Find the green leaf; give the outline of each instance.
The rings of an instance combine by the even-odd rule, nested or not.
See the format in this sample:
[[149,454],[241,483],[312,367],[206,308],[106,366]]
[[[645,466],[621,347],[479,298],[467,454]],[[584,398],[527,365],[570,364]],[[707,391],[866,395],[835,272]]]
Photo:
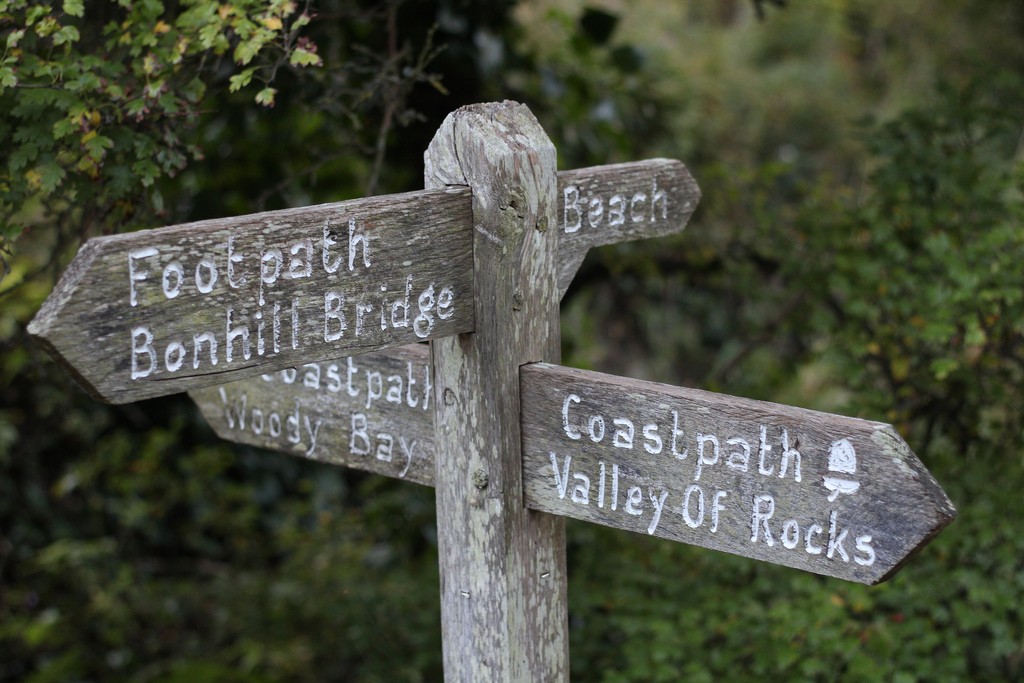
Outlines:
[[113,148],[113,141],[108,137],[101,135],[93,135],[83,143],[88,154],[91,158],[97,161],[101,160],[105,155],[107,150]]
[[63,7],[63,11],[70,16],[80,17],[84,16],[84,0],[64,0]]
[[946,379],[960,366],[958,360],[947,358],[943,358],[932,361],[931,369],[935,379],[942,381]]
[[33,26],[38,21],[43,17],[48,15],[50,12],[50,8],[42,5],[33,5],[26,13],[25,25],[29,27]]
[[0,93],[2,93],[5,88],[12,88],[16,86],[18,82],[17,76],[12,68],[7,66],[0,66]]
[[269,107],[273,107],[275,103],[275,97],[278,89],[267,87],[258,92],[255,99],[258,104]]
[[295,48],[289,59],[289,63],[294,66],[298,66],[302,67],[309,66],[322,66],[322,58],[317,54],[309,50],[301,48]]
[[53,137],[58,140],[68,136],[76,131],[79,127],[74,121],[67,117],[64,117],[53,124]]
[[64,169],[54,161],[43,163],[37,170],[40,176],[41,188],[45,193],[51,193],[59,187],[66,176]]
[[251,81],[256,69],[254,68],[247,68],[241,72],[230,77],[229,82],[229,92],[235,92],[247,86]]
[[25,35],[25,29],[19,29],[12,31],[8,34],[6,42],[7,48],[10,49],[17,46],[20,41]]
[[132,165],[132,169],[137,178],[139,179],[144,187],[150,187],[161,174],[159,167],[151,161],[147,159],[143,159],[138,161]]
[[53,41],[55,45],[71,44],[80,40],[80,33],[76,27],[68,25],[61,28],[53,34]]

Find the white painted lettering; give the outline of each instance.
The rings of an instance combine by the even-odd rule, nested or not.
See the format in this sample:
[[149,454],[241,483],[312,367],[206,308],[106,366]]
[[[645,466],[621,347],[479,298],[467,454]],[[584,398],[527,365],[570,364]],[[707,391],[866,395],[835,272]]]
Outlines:
[[265,296],[264,298],[265,285],[270,285],[275,284],[280,275],[283,263],[283,255],[281,249],[275,247],[263,252],[260,257],[260,280],[258,296],[258,301],[260,306],[265,305]]
[[413,322],[413,328],[416,335],[421,338],[427,338],[433,329],[434,323],[434,319],[431,313],[436,303],[434,292],[434,285],[432,282],[419,296],[417,300],[418,313]]
[[822,552],[822,547],[814,544],[812,541],[812,537],[816,535],[820,535],[823,531],[822,527],[817,524],[811,524],[807,529],[805,536],[805,550],[810,554],[817,555]]
[[357,230],[355,218],[350,218],[348,229],[349,233],[348,254],[348,267],[349,271],[354,271],[358,245],[362,243],[362,262],[364,267],[369,268],[371,265],[368,252],[369,237]]
[[645,440],[644,449],[651,454],[659,454],[662,450],[663,445],[662,440],[658,432],[658,425],[653,423],[644,426],[643,431],[643,435]]
[[838,530],[837,515],[837,510],[830,511],[827,550],[826,555],[830,560],[837,551],[844,562],[848,562],[849,558],[843,546],[848,530],[846,529]]
[[733,469],[744,472],[748,470],[751,448],[747,441],[738,437],[727,439],[727,445],[734,446],[740,446],[743,452],[735,451],[729,454],[727,461],[727,465]]
[[[684,522],[691,528],[695,529],[703,524],[705,512],[705,500],[703,491],[699,485],[691,484],[686,489],[684,495],[684,501],[682,511]],[[696,501],[696,516],[691,514],[691,500],[695,492],[697,496]]]
[[643,222],[645,219],[643,208],[643,206],[638,212],[637,207],[638,204],[642,204],[646,201],[647,197],[646,193],[642,192],[636,192],[632,197],[630,201],[630,216],[633,223]]
[[246,281],[244,277],[236,280],[235,275],[235,265],[241,263],[243,259],[242,254],[236,253],[234,245],[235,236],[229,235],[227,242],[227,268],[228,286],[234,289],[242,286]]
[[569,469],[571,461],[571,456],[566,456],[565,459],[563,469],[560,475],[556,454],[553,451],[549,453],[554,474],[556,487],[558,491],[560,499],[564,499],[566,494],[569,476]]
[[292,444],[299,444],[301,441],[301,426],[300,403],[296,398],[294,412],[288,415],[285,422],[285,432],[286,440]]
[[[333,342],[342,338],[347,327],[347,322],[344,313],[342,309],[345,303],[345,296],[337,291],[329,290],[324,294],[324,342]],[[332,330],[332,322],[336,322],[336,327]]]
[[855,542],[857,551],[864,553],[864,557],[855,556],[854,561],[858,564],[864,566],[870,566],[875,562],[876,556],[875,552],[872,546],[872,536],[865,534],[856,538]]
[[436,310],[438,318],[445,320],[451,319],[455,313],[454,304],[455,296],[454,292],[451,288],[446,286],[439,291]]
[[649,490],[649,496],[654,508],[651,521],[646,532],[650,535],[653,535],[658,525],[664,506],[668,494],[668,490],[662,490],[660,496],[655,496],[653,490]]
[[609,201],[609,212],[608,217],[610,226],[617,226],[625,224],[626,199],[620,194],[614,194]]
[[674,410],[672,411],[673,421],[673,425],[671,433],[671,454],[681,461],[686,458],[688,454],[688,448],[684,448],[682,452],[678,452],[676,447],[677,439],[685,436],[684,431],[685,430],[679,429],[679,419],[678,412]]
[[767,442],[767,427],[761,424],[760,429],[760,434],[758,462],[758,469],[760,474],[765,475],[771,475],[775,467],[766,465],[766,456],[773,449]]
[[642,508],[637,506],[641,506],[643,501],[642,490],[637,486],[633,486],[628,489],[625,510],[630,515],[638,516],[642,514]]
[[378,433],[377,435],[378,443],[376,451],[376,457],[378,461],[391,462],[392,456],[393,437],[389,434],[385,433]]
[[[409,326],[409,314],[410,298],[412,287],[412,275],[408,275],[406,281],[404,299],[396,299],[391,305],[391,325],[395,328],[404,328]],[[401,309],[401,315],[398,314]]]
[[[208,258],[202,258],[197,264],[195,270],[195,283],[197,288],[200,293],[207,294],[212,291],[218,279],[218,273],[216,265],[212,259]],[[204,269],[206,271],[206,275],[201,274]]]
[[164,268],[162,276],[162,287],[164,295],[168,299],[174,299],[181,293],[181,286],[184,280],[184,269],[180,262],[174,260],[167,264]]
[[213,332],[208,331],[193,335],[193,369],[198,369],[200,364],[200,359],[201,347],[204,342],[209,344],[210,358],[210,364],[215,366],[218,362],[217,353],[217,339]]
[[783,546],[788,549],[794,549],[798,545],[800,536],[799,525],[795,519],[789,519],[784,523],[782,532],[780,536]]
[[721,500],[727,496],[727,492],[722,490],[717,490],[712,499],[711,511],[712,515],[712,523],[710,527],[710,532],[715,533],[717,530],[719,523],[719,513],[725,509],[725,506],[720,503]]
[[315,424],[311,424],[309,416],[304,416],[303,418],[305,430],[309,438],[309,445],[306,452],[307,457],[312,456],[316,449],[317,443],[317,434],[322,423],[322,419],[317,419]]
[[616,427],[615,433],[613,439],[613,444],[614,448],[632,449],[635,429],[632,421],[624,418],[614,418],[613,423]]
[[[694,479],[696,481],[700,479],[701,472],[704,465],[713,465],[717,463],[719,459],[720,449],[719,442],[716,436],[711,434],[706,435],[698,433],[697,438],[697,445],[698,453]],[[711,444],[710,455],[706,455],[705,450],[705,444]]]
[[799,451],[794,448],[790,448],[789,443],[788,431],[783,427],[782,434],[782,454],[779,467],[779,478],[784,478],[788,469],[791,458],[793,462],[793,474],[795,482],[801,482],[801,457]]
[[302,365],[303,371],[303,386],[316,390],[320,390],[320,384],[321,372],[320,365],[316,363]]
[[352,412],[351,417],[351,429],[349,445],[349,449],[351,454],[364,456],[370,454],[371,446],[367,430],[368,424],[367,419],[365,414]]
[[598,197],[594,197],[589,200],[588,218],[588,222],[591,228],[597,228],[601,223],[603,218],[604,206],[603,198]]
[[[151,374],[156,367],[156,353],[152,343],[153,335],[149,328],[144,326],[137,326],[132,329],[131,368],[131,380],[143,378]],[[143,354],[148,358],[147,366],[143,369],[140,361]]]
[[589,505],[589,492],[590,482],[589,478],[584,474],[577,472],[572,475],[577,482],[572,493],[571,498],[572,502],[579,503],[585,505]]
[[563,402],[562,411],[562,423],[564,432],[570,439],[577,440],[581,439],[582,433],[574,426],[570,424],[569,417],[569,407],[570,403],[574,403],[578,404],[581,400],[579,396],[575,394],[568,394]]
[[366,377],[367,396],[366,397],[365,408],[369,409],[374,401],[383,397],[383,379],[381,373],[377,371],[371,371],[367,370],[365,373]]
[[181,368],[187,355],[187,351],[183,344],[179,341],[170,342],[165,350],[165,369],[170,372],[175,372]]
[[404,478],[407,474],[410,468],[414,456],[414,452],[417,444],[417,440],[412,440],[411,443],[407,442],[404,437],[399,436],[399,443],[403,454],[406,458],[406,463],[399,475],[400,478]]
[[[753,501],[751,520],[751,542],[756,542],[761,532],[763,532],[765,542],[769,547],[774,546],[774,541],[768,525],[768,520],[774,515],[775,509],[775,502],[772,496],[765,494],[754,496]],[[762,504],[766,506],[762,511]]]
[[330,257],[330,248],[337,244],[336,240],[332,238],[332,233],[330,228],[329,219],[325,219],[323,227],[322,254],[322,264],[325,271],[329,274],[333,274],[340,268],[342,261],[342,256],[340,255],[332,261]]
[[[289,277],[293,279],[307,278],[312,276],[312,266],[313,246],[311,238],[307,238],[293,244],[288,251],[292,257],[289,264]],[[297,258],[300,252],[304,254],[302,258]]]
[[651,210],[651,221],[657,221],[657,208],[659,201],[661,204],[662,214],[661,219],[667,219],[668,203],[668,197],[666,191],[658,189],[656,176],[652,181]]
[[145,247],[141,248],[129,250],[128,257],[129,283],[129,300],[132,307],[138,305],[136,287],[136,283],[148,279],[149,271],[136,268],[135,261],[159,255],[159,251],[154,247]]
[[245,323],[232,328],[233,321],[234,308],[229,306],[226,312],[226,337],[225,352],[226,362],[231,363],[233,359],[233,343],[236,338],[241,338],[240,344],[243,358],[247,360],[251,357],[249,337],[249,328]]
[[[563,192],[564,203],[563,224],[563,229],[565,233],[574,233],[578,231],[582,224],[582,213],[579,206],[580,193],[578,187],[574,185],[568,185]],[[570,220],[570,212],[574,213],[574,217]]]
[[402,392],[403,388],[402,383],[402,377],[398,375],[390,375],[387,377],[388,389],[385,398],[387,402],[398,404],[402,404]]

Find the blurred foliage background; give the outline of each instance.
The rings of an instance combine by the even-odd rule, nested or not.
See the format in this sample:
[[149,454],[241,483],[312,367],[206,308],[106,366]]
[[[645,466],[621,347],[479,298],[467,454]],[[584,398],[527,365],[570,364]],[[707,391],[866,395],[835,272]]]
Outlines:
[[423,150],[446,113],[465,103],[506,98],[527,102],[555,141],[563,168],[660,156],[683,159],[703,188],[702,206],[682,236],[595,251],[563,302],[563,363],[893,422],[950,494],[961,516],[888,583],[870,588],[583,524],[569,523],[572,678],[583,681],[768,680],[919,681],[1024,681],[1024,546],[1019,495],[1024,469],[1024,6],[1011,0],[833,0],[817,3],[546,0],[542,2],[213,0],[0,2],[0,572],[0,681],[432,681],[441,679],[433,496],[428,489],[218,442],[184,396],[113,407],[93,402],[26,337],[24,328],[83,239],[98,234],[421,187]]

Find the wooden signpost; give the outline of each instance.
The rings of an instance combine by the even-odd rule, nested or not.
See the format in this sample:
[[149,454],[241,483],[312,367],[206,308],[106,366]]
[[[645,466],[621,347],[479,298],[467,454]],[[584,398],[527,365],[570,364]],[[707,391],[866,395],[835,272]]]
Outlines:
[[[547,364],[528,364],[520,371],[522,455],[525,503],[528,508],[718,550],[871,585],[887,578],[954,513],[942,491],[899,435],[887,424]],[[427,346],[414,345],[329,363],[326,370],[312,366],[191,392],[200,410],[222,438],[434,486],[433,410],[421,405],[419,384],[431,375]],[[295,425],[272,433],[267,425],[273,414],[277,424]],[[331,374],[330,383],[316,379]]]
[[209,221],[94,239],[84,245],[29,328],[96,398],[115,403],[186,391],[190,388],[338,356],[340,351],[356,353],[472,330],[472,255],[469,192],[464,188],[450,188]]
[[554,147],[525,106],[503,103],[463,108],[448,117],[425,154],[427,191],[178,226],[87,242],[28,329],[97,397],[114,403],[188,390],[218,434],[227,439],[436,487],[445,675],[451,681],[568,680],[568,660],[564,517],[575,518],[863,583],[881,582],[956,516],[948,497],[892,427],[884,424],[558,366],[558,303],[590,247],[682,230],[700,198],[696,185],[679,161],[657,160],[556,173]]

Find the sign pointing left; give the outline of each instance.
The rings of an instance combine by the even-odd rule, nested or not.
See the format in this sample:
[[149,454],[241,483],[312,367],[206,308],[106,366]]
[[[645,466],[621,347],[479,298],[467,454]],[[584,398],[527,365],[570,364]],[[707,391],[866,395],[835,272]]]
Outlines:
[[94,239],[84,245],[27,330],[97,398],[112,403],[122,403],[250,377],[280,369],[473,330],[473,273],[471,192],[464,187],[385,196],[194,223]]

